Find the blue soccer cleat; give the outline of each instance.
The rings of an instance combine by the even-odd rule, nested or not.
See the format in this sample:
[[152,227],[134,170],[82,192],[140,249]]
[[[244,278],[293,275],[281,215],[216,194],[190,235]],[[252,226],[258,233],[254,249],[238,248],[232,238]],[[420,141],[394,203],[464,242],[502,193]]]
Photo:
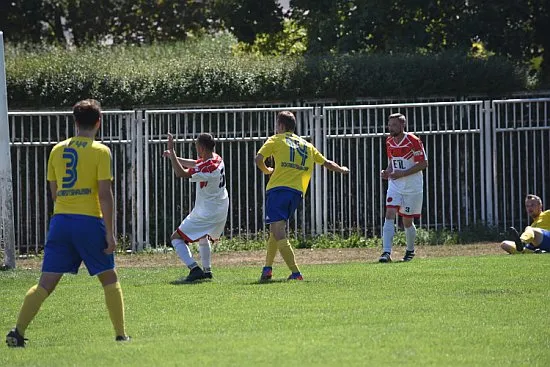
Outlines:
[[267,267],[263,267],[261,276],[260,278],[260,282],[264,282],[269,281],[272,279],[272,267],[271,267],[265,266]]
[[291,273],[291,274],[288,278],[288,280],[303,280],[303,277],[300,272],[296,273]]

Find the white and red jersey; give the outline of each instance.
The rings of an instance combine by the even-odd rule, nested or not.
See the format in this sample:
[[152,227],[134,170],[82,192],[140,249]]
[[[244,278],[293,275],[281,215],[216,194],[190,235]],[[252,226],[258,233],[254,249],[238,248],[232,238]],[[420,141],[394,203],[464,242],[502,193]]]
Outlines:
[[190,182],[197,182],[195,206],[189,215],[204,218],[208,218],[215,221],[217,216],[227,217],[227,210],[229,202],[228,193],[226,189],[225,170],[225,166],[221,157],[217,154],[213,153],[213,157],[206,160],[199,159],[196,166],[188,170],[191,174]]
[[[417,163],[428,159],[421,140],[413,134],[405,132],[404,137],[398,142],[391,136],[386,139],[386,149],[388,158],[394,172],[408,170]],[[410,193],[418,193],[423,191],[423,174],[421,170],[415,173],[398,179],[389,179],[389,188],[403,194]]]

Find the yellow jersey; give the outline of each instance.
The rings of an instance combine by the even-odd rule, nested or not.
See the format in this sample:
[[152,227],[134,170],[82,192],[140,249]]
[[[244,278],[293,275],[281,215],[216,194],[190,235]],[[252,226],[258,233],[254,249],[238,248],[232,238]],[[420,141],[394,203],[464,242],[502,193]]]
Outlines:
[[542,228],[540,229],[550,230],[550,210],[546,210],[546,211],[540,213],[538,217],[534,219],[531,225],[531,227]]
[[278,187],[287,187],[305,193],[310,181],[314,164],[316,163],[321,165],[325,163],[326,159],[313,145],[302,138],[292,133],[288,132],[287,133],[272,135],[257,152],[266,158],[272,156],[275,162],[274,171],[269,180],[266,191]]
[[51,151],[48,162],[47,180],[57,182],[57,196],[54,206],[54,214],[76,214],[87,215],[101,218],[103,217],[99,201],[98,180],[112,180],[111,161],[111,153],[108,147],[90,138],[82,137],[73,137],[57,144]]

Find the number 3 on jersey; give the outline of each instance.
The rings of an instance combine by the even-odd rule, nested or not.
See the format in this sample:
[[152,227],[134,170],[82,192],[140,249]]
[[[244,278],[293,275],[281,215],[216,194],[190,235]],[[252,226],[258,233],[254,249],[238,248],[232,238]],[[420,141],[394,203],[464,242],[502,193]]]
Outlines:
[[66,176],[62,178],[62,188],[67,189],[71,188],[76,184],[77,178],[77,173],[78,155],[76,150],[72,148],[64,148],[62,157],[67,160],[66,166]]
[[221,174],[220,179],[219,188],[221,188],[225,187],[226,182],[225,179],[225,175],[223,167],[220,172]]

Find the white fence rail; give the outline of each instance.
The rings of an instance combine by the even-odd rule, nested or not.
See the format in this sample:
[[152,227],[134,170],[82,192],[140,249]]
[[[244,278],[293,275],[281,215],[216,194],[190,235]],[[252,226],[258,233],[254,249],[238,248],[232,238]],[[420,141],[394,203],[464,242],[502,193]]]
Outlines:
[[[546,203],[550,198],[547,184],[550,180],[548,152],[550,145],[550,98],[538,99],[310,107],[111,111],[105,111],[99,138],[113,151],[115,181],[114,187],[118,234],[136,250],[168,243],[172,231],[193,206],[194,188],[188,181],[175,178],[168,161],[162,157],[168,131],[176,135],[178,156],[195,156],[193,140],[200,132],[211,132],[217,139],[217,152],[224,158],[227,168],[227,183],[230,196],[230,210],[225,235],[252,238],[261,235],[265,228],[263,220],[265,177],[254,167],[254,156],[267,137],[274,134],[276,112],[287,109],[297,113],[298,133],[314,143],[328,158],[350,167],[352,173],[347,176],[336,175],[319,167],[315,169],[310,188],[291,225],[291,230],[303,236],[327,233],[346,235],[356,232],[369,236],[379,234],[384,212],[385,183],[380,180],[378,172],[386,166],[385,145],[387,116],[395,112],[403,112],[408,118],[408,130],[421,136],[431,164],[425,172],[424,209],[420,225],[427,228],[461,230],[478,223],[494,224],[504,228],[512,224],[522,226],[527,223],[522,200],[527,193],[537,193]],[[38,251],[43,247],[52,206],[45,178],[48,154],[53,145],[75,133],[70,112],[11,112],[9,117],[13,175],[16,243],[19,252]]]

